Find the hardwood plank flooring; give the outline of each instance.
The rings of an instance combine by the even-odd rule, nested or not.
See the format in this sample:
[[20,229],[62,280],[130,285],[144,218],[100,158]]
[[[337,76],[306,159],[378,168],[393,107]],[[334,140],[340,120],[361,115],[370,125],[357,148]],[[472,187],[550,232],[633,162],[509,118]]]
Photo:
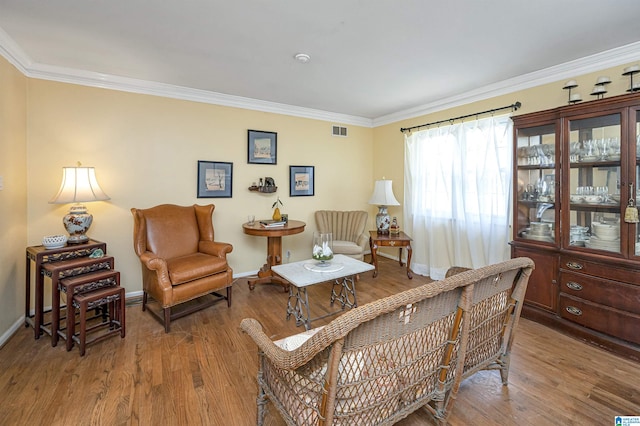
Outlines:
[[[263,285],[250,292],[245,278],[234,283],[233,305],[229,309],[224,302],[172,323],[172,333],[165,334],[162,326],[138,305],[127,307],[127,335],[124,340],[117,336],[88,347],[85,357],[80,357],[77,348],[67,353],[63,343],[52,349],[48,336],[36,341],[31,329],[21,328],[0,350],[0,425],[250,425],[255,424],[257,353],[255,345],[239,328],[240,321],[248,316],[258,319],[272,338],[277,339],[302,331],[292,320],[284,321],[287,295],[277,286]],[[640,365],[583,343],[533,322],[522,319],[518,330],[512,355],[509,385],[502,387],[498,372],[481,372],[463,382],[449,421],[450,425],[613,425],[615,415],[640,415]],[[411,281],[396,261],[380,258],[380,275],[374,280],[371,273],[363,274],[357,285],[358,302],[362,304],[428,282],[428,278],[416,276]],[[328,311],[329,284],[311,287],[309,294],[315,317]],[[407,426],[432,424],[426,412],[418,411],[397,424]],[[281,426],[284,422],[270,405],[265,424]],[[313,323],[316,327],[331,321],[330,317]]]

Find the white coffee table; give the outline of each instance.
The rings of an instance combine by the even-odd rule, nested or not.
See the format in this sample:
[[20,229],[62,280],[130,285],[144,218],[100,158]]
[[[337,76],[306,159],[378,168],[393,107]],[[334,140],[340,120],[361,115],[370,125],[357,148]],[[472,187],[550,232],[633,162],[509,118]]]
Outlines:
[[[355,284],[357,275],[374,269],[373,265],[342,255],[337,254],[326,266],[320,266],[318,261],[310,259],[292,263],[272,266],[272,271],[290,283],[286,317],[288,320],[292,314],[296,320],[296,326],[304,325],[308,331],[311,326],[311,321],[323,318],[357,306],[357,302]],[[341,309],[316,318],[310,318],[310,313],[307,289],[310,285],[333,281],[330,300],[331,307],[336,300],[341,303]],[[335,288],[340,287],[339,293]]]

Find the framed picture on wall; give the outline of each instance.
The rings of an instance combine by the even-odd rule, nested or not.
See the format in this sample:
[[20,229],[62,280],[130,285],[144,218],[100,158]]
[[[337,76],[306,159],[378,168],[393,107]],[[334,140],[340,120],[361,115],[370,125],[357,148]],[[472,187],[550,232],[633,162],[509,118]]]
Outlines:
[[233,163],[229,162],[199,161],[198,163],[197,198],[232,198],[232,185]]
[[253,164],[277,164],[277,133],[264,131],[252,130],[248,130],[248,163]]
[[314,196],[314,166],[290,166],[290,196]]

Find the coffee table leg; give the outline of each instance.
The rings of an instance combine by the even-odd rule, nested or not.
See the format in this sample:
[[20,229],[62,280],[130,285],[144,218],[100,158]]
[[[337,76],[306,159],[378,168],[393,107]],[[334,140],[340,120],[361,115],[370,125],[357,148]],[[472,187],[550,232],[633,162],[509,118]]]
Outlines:
[[[357,302],[355,284],[356,283],[355,276],[343,277],[341,283],[339,279],[334,281],[331,292],[330,304],[332,307],[336,300],[340,302],[343,311],[345,307],[352,308],[357,307]],[[340,292],[336,293],[336,287],[340,286]]]
[[305,287],[299,288],[295,287],[295,294],[293,288],[294,286],[290,286],[289,291],[289,296],[287,304],[287,312],[286,319],[288,320],[292,314],[296,321],[296,326],[304,325],[306,330],[309,330],[311,322],[310,317],[310,312],[307,292]]

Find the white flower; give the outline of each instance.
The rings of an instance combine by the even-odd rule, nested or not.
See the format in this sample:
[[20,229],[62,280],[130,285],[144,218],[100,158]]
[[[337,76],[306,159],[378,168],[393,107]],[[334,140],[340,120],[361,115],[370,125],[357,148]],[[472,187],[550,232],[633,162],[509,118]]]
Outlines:
[[332,251],[328,244],[328,242],[323,242],[322,253],[324,256],[328,256],[332,255]]

